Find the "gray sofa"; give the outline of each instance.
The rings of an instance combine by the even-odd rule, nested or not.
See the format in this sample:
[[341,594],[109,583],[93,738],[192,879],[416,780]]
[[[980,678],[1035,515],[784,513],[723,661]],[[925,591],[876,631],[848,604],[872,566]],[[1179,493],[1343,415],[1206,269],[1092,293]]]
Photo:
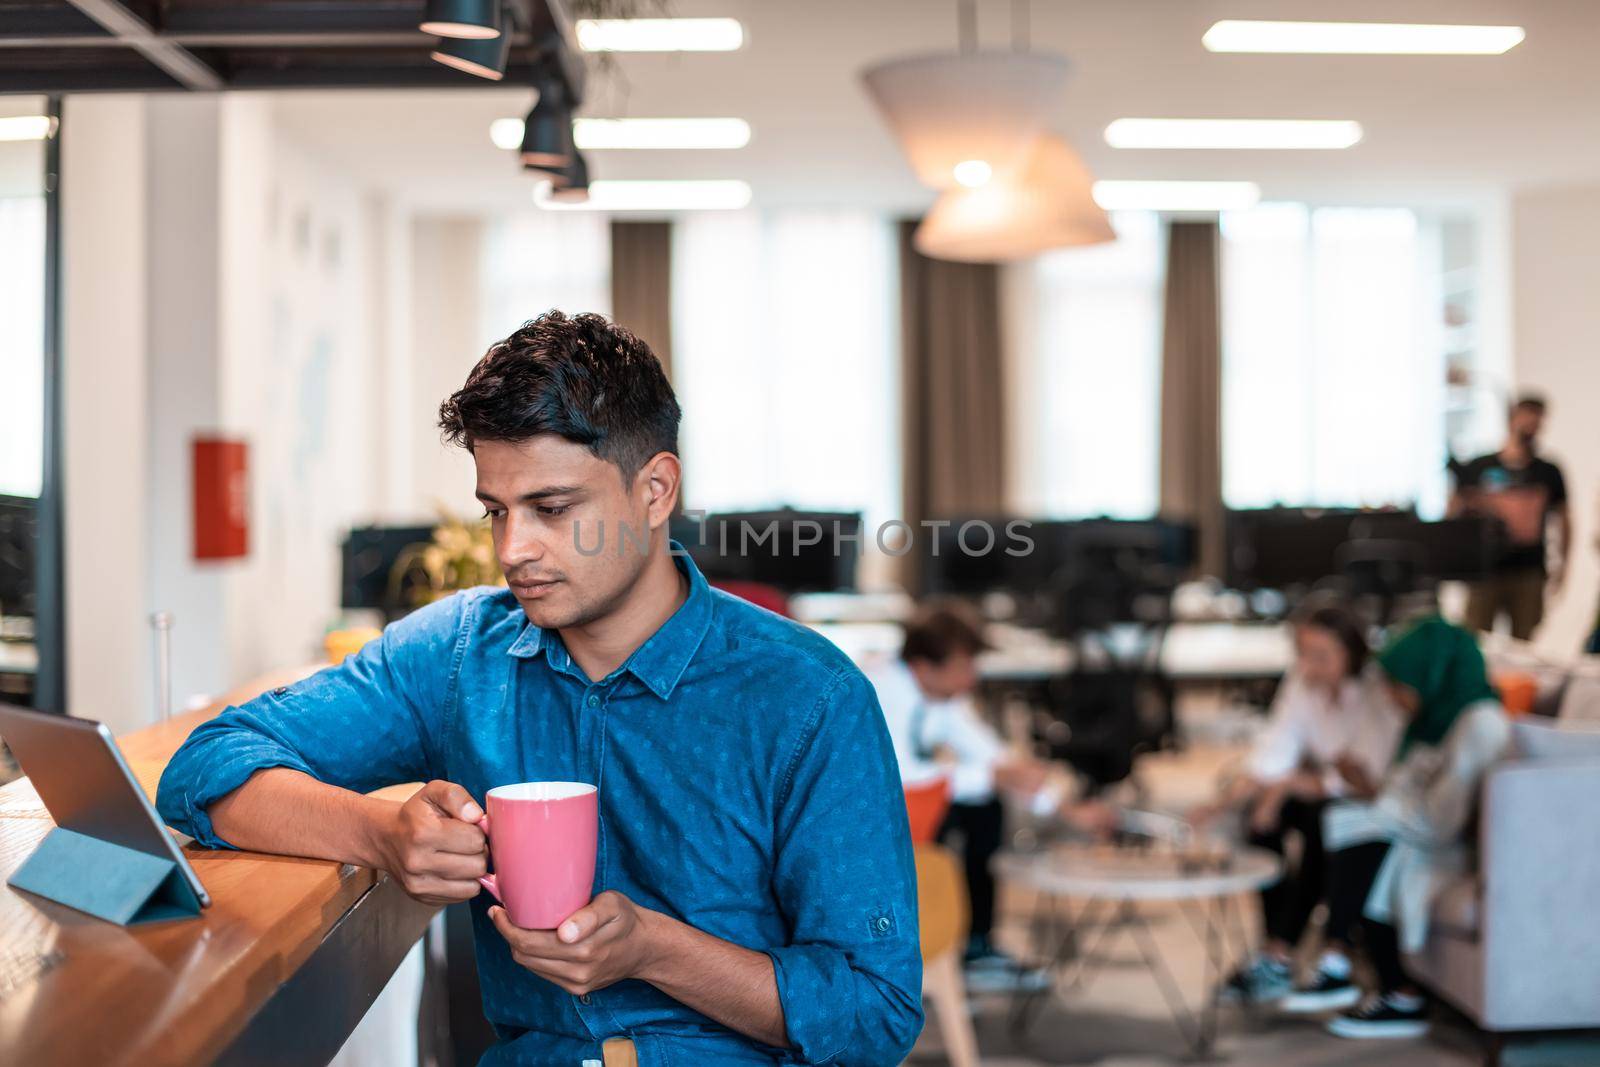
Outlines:
[[1483,789],[1480,828],[1480,870],[1443,893],[1436,903],[1428,945],[1406,962],[1413,975],[1491,1034],[1600,1028],[1600,670],[1590,664],[1575,669],[1562,684],[1559,717],[1515,723],[1516,751],[1492,770]]

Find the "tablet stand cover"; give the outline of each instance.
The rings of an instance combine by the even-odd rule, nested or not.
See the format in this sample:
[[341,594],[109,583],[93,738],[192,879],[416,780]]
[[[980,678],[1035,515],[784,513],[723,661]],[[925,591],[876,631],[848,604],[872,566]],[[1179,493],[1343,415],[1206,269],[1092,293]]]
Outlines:
[[142,852],[56,826],[8,880],[8,884],[122,926],[199,915],[202,906],[174,860]]

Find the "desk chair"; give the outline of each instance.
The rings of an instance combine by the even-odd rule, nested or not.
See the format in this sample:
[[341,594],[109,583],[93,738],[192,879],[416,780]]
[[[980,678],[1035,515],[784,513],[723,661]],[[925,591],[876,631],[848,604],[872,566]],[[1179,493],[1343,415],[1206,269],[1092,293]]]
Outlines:
[[923,996],[933,1004],[946,1053],[952,1067],[977,1067],[979,1061],[975,1034],[968,1008],[962,968],[962,953],[966,943],[969,919],[966,888],[959,861],[949,849],[936,844],[919,844],[913,847],[917,874],[921,948],[924,962]]
[[1048,711],[1063,729],[1046,732],[1056,755],[1070,763],[1096,786],[1110,785],[1129,776],[1137,752],[1166,745],[1175,734],[1172,686],[1161,670],[1161,650],[1172,621],[1172,596],[1178,576],[1161,562],[1158,542],[1132,538],[1139,531],[1126,531],[1104,541],[1075,545],[1074,557],[1051,582],[1058,606],[1057,630],[1072,647],[1073,672],[1052,684]]

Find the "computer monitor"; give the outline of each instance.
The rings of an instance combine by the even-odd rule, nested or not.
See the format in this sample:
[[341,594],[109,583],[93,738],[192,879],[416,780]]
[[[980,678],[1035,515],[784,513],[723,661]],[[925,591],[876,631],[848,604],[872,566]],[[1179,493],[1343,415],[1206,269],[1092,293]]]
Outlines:
[[[1086,557],[1135,547],[1152,562],[1181,574],[1194,565],[1197,538],[1193,525],[1160,519],[1128,520],[1101,518],[1066,520],[987,515],[952,517],[929,531],[921,561],[922,593],[975,597],[1000,590],[1024,597],[1045,593],[1069,569],[1083,566]],[[973,523],[984,524],[994,532],[992,543],[983,529],[966,527]],[[1027,547],[1018,555],[1007,550]]]
[[1505,548],[1505,527],[1499,518],[1484,516],[1469,516],[1424,522],[1413,515],[1374,515],[1361,517],[1352,524],[1352,537],[1406,542],[1416,546],[1421,573],[1436,580],[1472,581],[1485,577],[1495,568]]
[[37,500],[30,497],[0,495],[0,614],[31,617],[35,614],[37,523]]
[[1312,585],[1339,572],[1338,551],[1350,538],[1351,523],[1364,513],[1356,509],[1319,509],[1275,508],[1228,511],[1225,520],[1226,554],[1224,580],[1232,589],[1288,589]]
[[434,527],[430,525],[372,526],[352,529],[342,545],[341,572],[341,605],[348,609],[375,609],[383,612],[387,619],[392,620],[408,613],[412,606],[402,601],[399,590],[391,586],[391,573],[401,553],[410,546],[431,541]]
[[765,584],[787,593],[839,591],[854,588],[863,532],[861,512],[832,512],[781,509],[766,511],[730,512],[673,518],[671,532],[709,581],[744,581]]

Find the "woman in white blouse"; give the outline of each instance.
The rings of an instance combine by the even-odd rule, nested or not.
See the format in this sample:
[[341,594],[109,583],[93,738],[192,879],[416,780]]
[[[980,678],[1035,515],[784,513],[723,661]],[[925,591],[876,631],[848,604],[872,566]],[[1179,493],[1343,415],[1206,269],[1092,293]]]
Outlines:
[[1401,960],[1401,951],[1418,952],[1426,941],[1430,909],[1439,889],[1459,878],[1471,863],[1470,832],[1484,775],[1509,744],[1510,728],[1474,636],[1439,617],[1421,619],[1389,643],[1377,658],[1389,681],[1405,727],[1394,764],[1373,800],[1333,805],[1324,816],[1324,838],[1329,851],[1329,913],[1358,921],[1356,942],[1345,936],[1329,947],[1335,952],[1361,943],[1376,975],[1377,989],[1364,1000],[1350,979],[1348,962],[1331,978],[1324,967],[1314,981],[1328,991],[1341,990],[1351,1007],[1330,1021],[1329,1029],[1340,1036],[1402,1038],[1422,1035],[1427,1029],[1426,1006],[1421,990],[1407,979]]
[[1285,855],[1289,837],[1299,838],[1298,860],[1287,867],[1283,879],[1261,892],[1265,939],[1260,951],[1226,981],[1223,992],[1227,998],[1261,1003],[1278,1000],[1293,991],[1291,956],[1324,892],[1325,872],[1321,825],[1324,807],[1335,798],[1372,795],[1394,751],[1399,725],[1383,675],[1369,664],[1365,624],[1340,603],[1324,602],[1310,606],[1294,617],[1295,662],[1274,699],[1267,724],[1250,753],[1242,776],[1229,788],[1221,804],[1198,813],[1202,821],[1224,810],[1244,806],[1251,844]]

